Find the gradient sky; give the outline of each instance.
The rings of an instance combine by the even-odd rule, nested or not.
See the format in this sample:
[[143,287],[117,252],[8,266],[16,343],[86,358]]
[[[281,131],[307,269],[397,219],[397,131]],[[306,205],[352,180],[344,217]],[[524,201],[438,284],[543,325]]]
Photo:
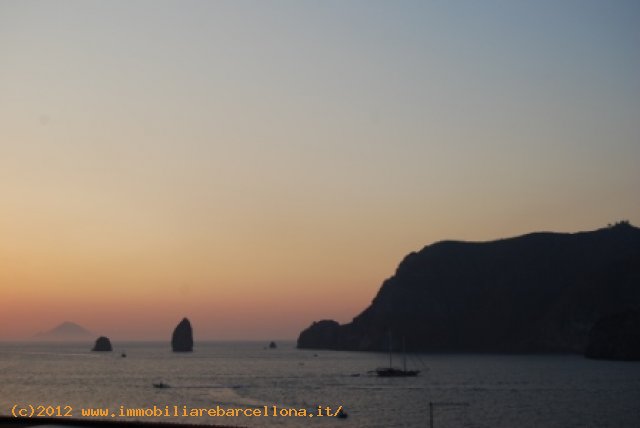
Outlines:
[[486,240],[540,230],[573,232],[598,228],[622,218],[640,225],[640,5],[635,1],[228,1],[0,1],[0,340],[21,339],[69,319],[113,339],[166,339],[183,315],[191,318],[197,339],[292,339],[315,319],[331,318],[345,323],[365,308],[405,254],[441,239]]

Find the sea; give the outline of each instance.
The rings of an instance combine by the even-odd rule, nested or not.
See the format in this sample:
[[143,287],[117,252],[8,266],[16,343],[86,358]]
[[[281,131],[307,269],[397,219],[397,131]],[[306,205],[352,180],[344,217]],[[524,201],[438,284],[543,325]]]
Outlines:
[[[167,343],[116,343],[112,353],[90,352],[91,343],[0,343],[0,414],[28,413],[104,419],[254,427],[502,427],[514,428],[535,427],[640,427],[640,363],[589,360],[577,355],[415,354],[406,355],[408,368],[421,370],[419,377],[379,378],[369,371],[389,364],[389,355],[384,353],[298,350],[293,342],[277,342],[277,349],[269,349],[266,342],[197,342],[193,353],[172,353]],[[82,410],[107,411],[101,416],[82,416]],[[404,358],[393,354],[393,365],[402,366]],[[340,406],[347,418],[335,417]],[[224,414],[240,408],[238,416]],[[168,388],[155,388],[154,383],[164,383]]]

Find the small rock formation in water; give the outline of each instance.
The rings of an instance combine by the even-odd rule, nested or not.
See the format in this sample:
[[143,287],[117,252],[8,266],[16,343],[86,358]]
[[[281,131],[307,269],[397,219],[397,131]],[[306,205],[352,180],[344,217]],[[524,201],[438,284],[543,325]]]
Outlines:
[[273,341],[271,341],[269,345],[270,350],[271,349],[275,349],[277,348],[277,344]]
[[187,318],[183,318],[183,319],[176,327],[173,332],[172,339],[172,348],[174,352],[193,352],[193,335],[192,328],[190,322]]
[[95,351],[108,352],[112,351],[112,346],[110,341],[108,337],[102,336],[97,339],[93,348],[92,351]]
[[589,334],[589,341],[585,353],[586,358],[618,360],[640,360],[640,310],[628,310],[616,314],[600,318],[592,328]]

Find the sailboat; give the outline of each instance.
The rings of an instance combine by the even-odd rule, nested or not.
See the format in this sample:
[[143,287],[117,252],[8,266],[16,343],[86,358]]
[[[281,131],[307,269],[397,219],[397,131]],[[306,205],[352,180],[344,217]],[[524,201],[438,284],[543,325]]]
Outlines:
[[375,370],[376,375],[380,377],[411,377],[416,376],[421,372],[418,370],[407,370],[406,363],[405,341],[403,336],[403,369],[393,367],[392,362],[392,357],[391,334],[389,331],[389,367],[380,367]]

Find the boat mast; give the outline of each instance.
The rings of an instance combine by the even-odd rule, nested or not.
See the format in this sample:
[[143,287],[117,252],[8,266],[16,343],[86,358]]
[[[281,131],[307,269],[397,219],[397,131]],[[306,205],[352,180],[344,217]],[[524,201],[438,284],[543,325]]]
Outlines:
[[402,348],[403,354],[403,371],[407,372],[406,371],[406,358],[405,341],[405,337],[403,336]]
[[391,331],[390,328],[388,332],[389,350],[389,368],[392,368],[392,338]]

